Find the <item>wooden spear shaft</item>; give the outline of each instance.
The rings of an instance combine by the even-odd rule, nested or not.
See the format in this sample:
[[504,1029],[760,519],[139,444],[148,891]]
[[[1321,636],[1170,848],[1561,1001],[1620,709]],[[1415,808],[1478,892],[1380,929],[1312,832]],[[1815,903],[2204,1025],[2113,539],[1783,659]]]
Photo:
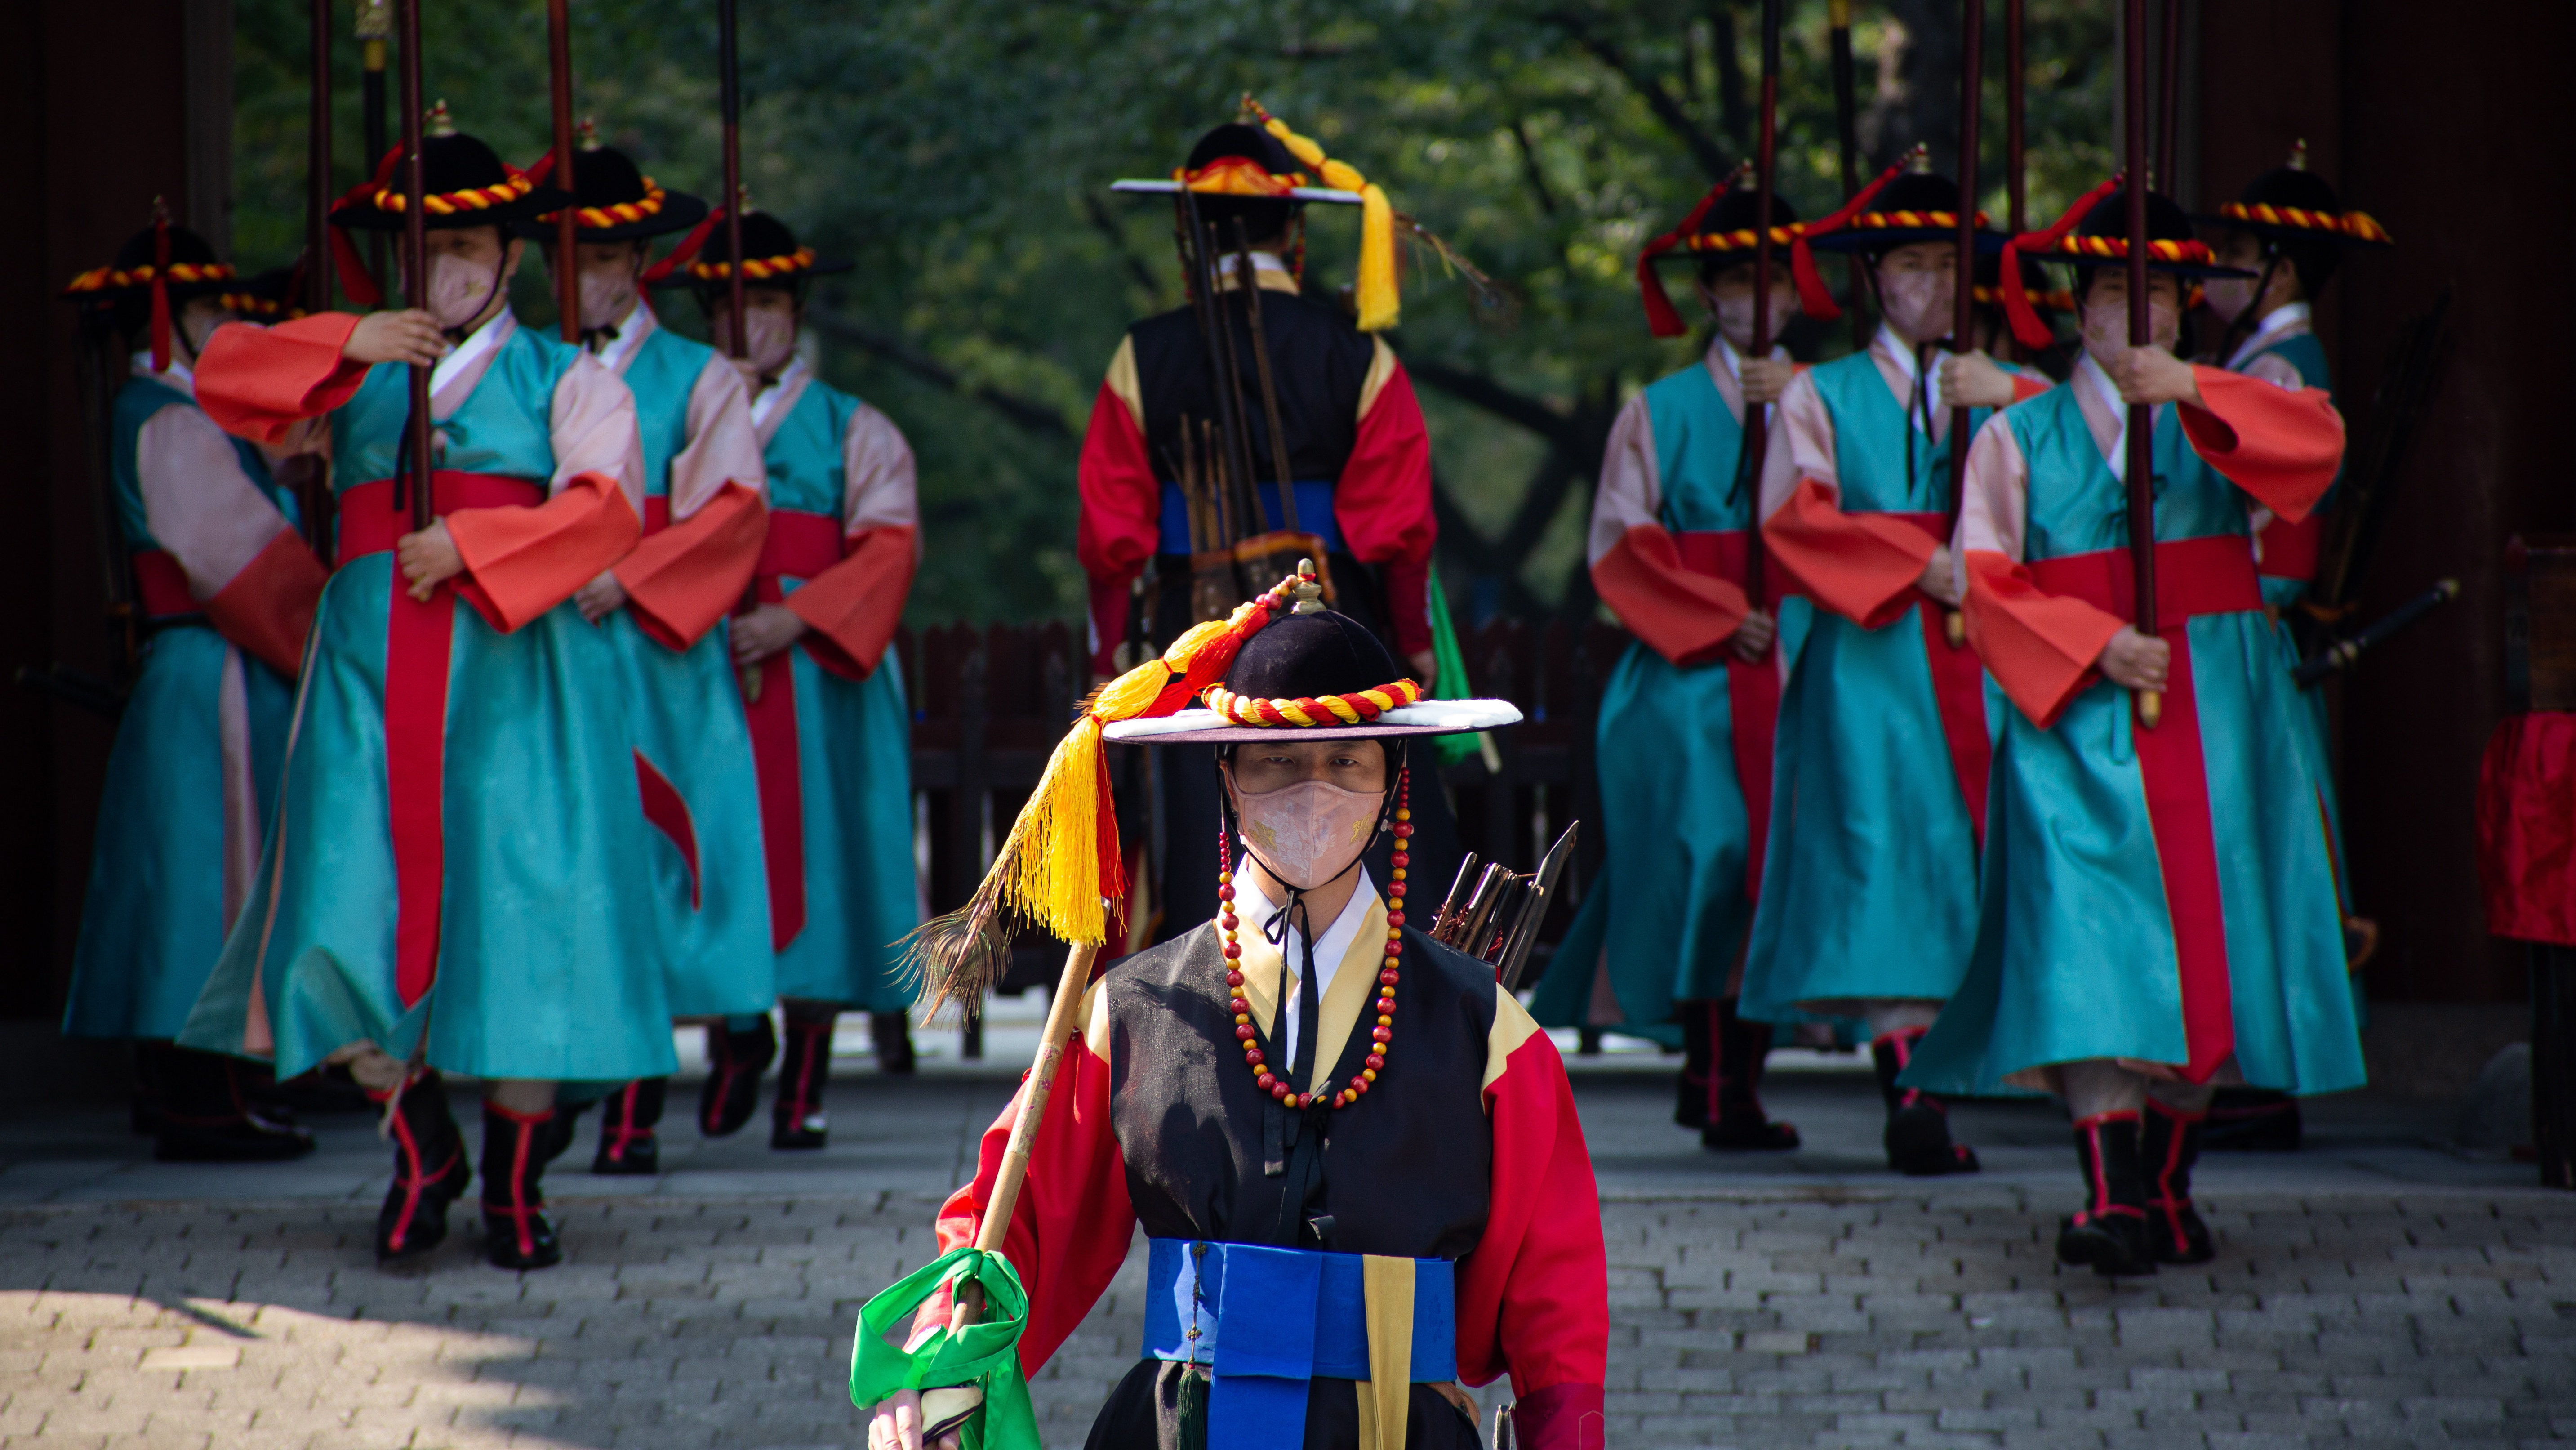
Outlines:
[[2156,148],[2152,184],[2170,195],[2176,192],[2179,51],[2181,38],[2182,0],[2162,0],[2162,34],[2158,62],[2159,71]]
[[[571,63],[568,0],[547,0],[553,140],[553,184],[567,193],[576,194]],[[576,204],[568,204],[557,213],[555,274],[561,339],[577,347],[581,341]]]
[[[2152,343],[2147,246],[2147,70],[2145,54],[2145,0],[2125,0],[2124,61],[2125,180],[2129,341],[2133,349]],[[2129,544],[2133,569],[2136,630],[2150,639],[2157,634],[2157,611],[2151,405],[2131,404],[2128,408],[2125,467]],[[2140,690],[2135,698],[2139,724],[2152,729],[2161,717],[2160,693]]]
[[[1855,65],[1852,44],[1852,0],[1828,0],[1830,63],[1834,93],[1842,196],[1847,198],[1857,191],[1858,147],[1856,124]],[[1858,255],[1847,260],[1847,289],[1855,346],[1865,348],[1868,344],[1866,309],[1862,301],[1867,294]]]
[[[2026,198],[2026,178],[2024,13],[2026,0],[2005,0],[2006,64],[2005,90],[2008,197],[2008,231],[2016,237],[2027,229]],[[1998,280],[2002,286],[2019,286],[2018,278]]]
[[[1954,311],[1951,344],[1954,352],[1965,353],[1974,347],[1979,131],[1981,104],[1984,0],[1964,0],[1959,131],[1959,168],[1955,234]],[[1968,406],[1952,404],[1948,432],[1950,487],[1942,545],[1949,546],[1955,538],[1964,494],[1972,417]],[[1954,650],[1965,644],[1964,617],[1955,606],[1945,613],[1945,637]],[[2017,280],[1998,277],[2006,286]]]
[[[404,262],[406,305],[413,308],[427,307],[426,229],[424,212],[423,95],[419,0],[398,0],[401,41],[401,114],[404,157],[402,169],[406,200],[404,219],[407,248]],[[410,514],[414,533],[425,530],[433,523],[430,367],[418,364],[408,365],[409,416],[406,441],[410,465]]]
[[747,328],[742,266],[741,185],[739,140],[740,120],[740,90],[737,41],[737,0],[718,0],[720,87],[724,221],[729,259],[727,270],[730,325],[727,346],[728,355],[738,359],[747,356]]
[[978,1227],[974,1247],[985,1252],[1001,1252],[1064,1054],[1101,947],[1090,944],[1072,945],[1043,1027],[1040,1043],[996,1178],[995,1186]]
[[334,0],[310,0],[310,49],[311,71],[308,130],[308,178],[304,308],[314,314],[329,309],[332,291],[331,252],[328,243],[332,146],[330,53],[331,33],[329,10]]
[[[1761,15],[1761,87],[1756,172],[1753,329],[1747,359],[1767,359],[1771,348],[1772,237],[1778,92],[1781,67],[1782,0],[1763,0]],[[1746,532],[1746,594],[1753,608],[1761,608],[1766,586],[1764,553],[1762,548],[1760,491],[1767,451],[1767,409],[1746,401],[1743,424],[1747,490],[1751,498],[1751,520]]]

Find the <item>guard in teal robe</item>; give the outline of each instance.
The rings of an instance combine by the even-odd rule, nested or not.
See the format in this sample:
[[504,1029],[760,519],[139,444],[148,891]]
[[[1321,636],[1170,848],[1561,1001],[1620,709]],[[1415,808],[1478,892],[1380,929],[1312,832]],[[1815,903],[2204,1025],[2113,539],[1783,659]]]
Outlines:
[[[385,1103],[397,1173],[378,1221],[378,1253],[391,1259],[424,1253],[445,1234],[445,1209],[472,1177],[437,1073],[458,1070],[486,1080],[482,1204],[487,1258],[505,1268],[543,1267],[562,1255],[537,1180],[569,1138],[556,1084],[616,1084],[674,1068],[665,933],[646,884],[657,876],[616,649],[570,599],[633,548],[640,534],[642,464],[632,393],[593,358],[517,324],[506,308],[506,279],[523,247],[505,228],[570,200],[504,166],[483,142],[453,133],[430,137],[423,163],[436,207],[425,311],[361,319],[338,313],[219,333],[200,371],[200,402],[230,432],[280,444],[307,418],[329,417],[339,560],[316,619],[273,828],[254,889],[184,1037],[191,1044],[274,1058],[282,1074],[337,1056]],[[350,356],[430,356],[400,328],[441,330],[451,342],[430,378],[432,526],[412,529],[407,367]],[[387,177],[334,209],[335,223],[391,229],[405,205]]]
[[[257,447],[226,436],[195,403],[192,364],[215,328],[233,320],[245,286],[194,233],[162,224],[130,238],[111,265],[80,276],[67,289],[104,346],[120,335],[137,350],[109,417],[112,504],[141,619],[141,644],[107,767],[62,1032],[67,1036],[132,1040],[137,1051],[136,1121],[164,1160],[235,1161],[293,1158],[311,1150],[311,1136],[248,1095],[265,1075],[240,1059],[175,1046],[256,870],[262,834],[274,801],[300,653],[325,574],[295,528],[296,510]],[[166,323],[157,336],[151,320],[157,280]]]
[[[775,982],[787,1028],[772,1119],[773,1148],[821,1149],[829,1131],[823,1101],[837,1013],[862,1009],[897,1032],[878,1031],[881,1065],[889,1065],[914,988],[900,966],[903,940],[921,921],[911,842],[910,715],[893,640],[918,560],[918,508],[912,451],[886,415],[821,381],[793,351],[806,278],[845,265],[818,261],[777,218],[754,212],[741,219],[746,278],[746,362],[761,382],[750,407],[768,472],[769,515],[750,600],[731,630],[759,789]],[[777,1047],[769,1018],[736,1018],[709,1028],[710,1074],[700,1102],[701,1130],[714,1137],[740,1130],[755,1108],[758,1079]],[[720,340],[730,341],[729,246],[720,231],[681,275],[707,305]]]
[[[2342,457],[2342,423],[2322,390],[2285,388],[2145,349],[2153,422],[2156,639],[2135,630],[2124,433],[2133,415],[2098,359],[2126,357],[2126,290],[2115,258],[2093,268],[2085,313],[2087,353],[2067,387],[2010,409],[1977,437],[1956,545],[1966,566],[1969,635],[2010,703],[1996,748],[1979,935],[1967,979],[1915,1053],[1904,1082],[1938,1093],[2045,1087],[2068,1096],[2089,1201],[2061,1230],[2059,1257],[2115,1274],[2206,1260],[2212,1248],[2187,1192],[2202,1113],[2221,1079],[2305,1094],[2359,1087],[2364,1073],[2344,970],[2331,853],[2297,736],[2294,686],[2280,666],[2248,536],[2249,501],[2296,521],[2324,494]],[[2220,276],[2177,207],[2152,197],[2153,234],[2180,256],[2156,262],[2158,337],[2175,331],[2175,272]],[[2097,191],[2033,247],[2121,246],[2122,199]],[[2123,681],[2162,690],[2153,725]]]
[[[656,185],[624,153],[591,141],[578,153],[576,226],[582,344],[635,395],[644,481],[643,542],[574,600],[608,637],[620,666],[646,818],[656,829],[653,903],[663,915],[671,1010],[686,1018],[764,1012],[775,997],[758,789],[725,620],[750,585],[766,530],[765,471],[740,372],[713,349],[669,331],[641,297],[651,237],[697,227],[709,216],[706,202]],[[622,1085],[603,1099],[594,1173],[651,1176],[660,1170],[657,1135],[668,1083],[653,1077]],[[558,230],[549,219],[526,228],[533,240],[551,244]]]

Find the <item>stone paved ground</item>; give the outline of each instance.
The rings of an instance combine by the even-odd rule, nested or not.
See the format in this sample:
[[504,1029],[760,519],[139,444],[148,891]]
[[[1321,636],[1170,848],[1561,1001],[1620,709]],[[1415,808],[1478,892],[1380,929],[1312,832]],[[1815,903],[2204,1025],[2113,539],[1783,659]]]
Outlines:
[[[2061,1120],[2036,1103],[1963,1107],[1990,1173],[1928,1184],[1892,1178],[1872,1161],[1873,1095],[1865,1077],[1776,1074],[1775,1105],[1802,1123],[1810,1148],[1789,1158],[1712,1159],[1659,1120],[1668,1100],[1656,1078],[1585,1074],[1577,1091],[1602,1169],[1612,1272],[1611,1445],[2190,1447],[2241,1450],[2357,1442],[2533,1448],[2576,1441],[2576,1198],[2523,1187],[2528,1169],[2464,1163],[2420,1143],[2432,1113],[2364,1099],[2320,1109],[2309,1153],[2214,1160],[2204,1196],[2223,1247],[2218,1264],[2116,1287],[2051,1265],[2049,1240],[2073,1190]],[[380,1271],[368,1248],[382,1155],[362,1122],[326,1125],[326,1151],[284,1176],[150,1166],[102,1114],[0,1126],[0,1445],[32,1447],[672,1447],[783,1450],[864,1443],[843,1394],[851,1319],[866,1294],[927,1257],[927,1210],[1006,1085],[964,1074],[904,1084],[862,1079],[835,1089],[835,1148],[811,1160],[775,1158],[750,1136],[704,1147],[674,1135],[685,1170],[633,1188],[568,1170],[553,1178],[571,1262],[530,1276],[481,1266],[470,1222],[423,1268]],[[1035,1386],[1050,1445],[1078,1445],[1103,1390],[1133,1361],[1141,1254]]]

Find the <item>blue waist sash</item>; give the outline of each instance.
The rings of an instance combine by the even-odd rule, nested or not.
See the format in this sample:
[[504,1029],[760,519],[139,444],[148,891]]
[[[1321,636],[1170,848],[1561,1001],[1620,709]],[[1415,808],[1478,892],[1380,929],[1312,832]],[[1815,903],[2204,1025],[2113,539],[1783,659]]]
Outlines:
[[[1150,1241],[1149,1280],[1143,1347],[1145,1357],[1209,1366],[1211,1378],[1207,1443],[1233,1450],[1297,1450],[1303,1443],[1309,1381],[1317,1377],[1372,1381],[1366,1256],[1354,1254],[1159,1238]],[[1380,1261],[1411,1267],[1410,1382],[1444,1382],[1456,1379],[1455,1266],[1444,1259]]]
[[[1327,553],[1347,553],[1334,511],[1335,483],[1329,480],[1298,480],[1293,487],[1302,531],[1323,538]],[[1186,502],[1177,481],[1165,480],[1161,485],[1158,551],[1183,555],[1192,552]],[[1271,528],[1284,529],[1286,525],[1277,483],[1264,481],[1257,485],[1260,503]],[[1241,530],[1247,536],[1258,531],[1246,526]]]

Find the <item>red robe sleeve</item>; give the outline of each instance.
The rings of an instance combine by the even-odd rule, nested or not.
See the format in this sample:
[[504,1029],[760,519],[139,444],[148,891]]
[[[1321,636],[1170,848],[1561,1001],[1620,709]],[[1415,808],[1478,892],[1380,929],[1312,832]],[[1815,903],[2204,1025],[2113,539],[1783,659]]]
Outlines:
[[1762,524],[1767,556],[1802,593],[1821,606],[1872,629],[1886,626],[1913,602],[1913,592],[1938,545],[1929,535],[1907,522],[1886,515],[1844,513],[1835,487],[1807,477]]
[[784,606],[809,625],[802,642],[817,663],[844,677],[863,680],[876,668],[901,619],[916,566],[915,529],[890,525],[865,529],[845,540],[845,557],[787,596]]
[[272,445],[283,443],[294,422],[326,413],[344,403],[362,383],[369,368],[344,358],[341,350],[360,319],[352,314],[325,312],[270,327],[235,325],[219,328],[210,339],[195,373],[196,399],[205,412],[227,433]]
[[2292,391],[2261,379],[2206,366],[2192,367],[2204,406],[2180,405],[2177,415],[2192,445],[2205,461],[2280,517],[2295,523],[2305,518],[2331,486],[2342,461],[2345,438],[2344,424],[2327,391],[2310,387]]
[[1382,566],[1388,623],[1401,654],[1408,655],[1432,648],[1427,586],[1430,559],[1437,536],[1431,489],[1430,447],[1417,396],[1401,363],[1390,358],[1390,371],[1361,416],[1353,449],[1335,489],[1335,515],[1346,549],[1361,562]]
[[292,680],[299,672],[302,648],[329,575],[300,536],[290,529],[279,533],[217,593],[201,602],[208,620],[224,638]]
[[442,516],[469,573],[457,583],[458,591],[496,631],[510,632],[547,612],[607,570],[636,543],[642,526],[618,481],[595,471],[567,478],[551,498],[538,506],[460,509]]
[[730,482],[686,519],[641,541],[612,571],[627,595],[638,626],[658,643],[675,650],[688,649],[743,599],[765,541],[768,509],[758,490]]
[[1630,526],[1615,545],[1590,567],[1596,592],[1640,640],[1677,665],[1701,664],[1719,656],[1751,609],[1746,595],[1736,583],[1685,568],[1672,535],[1656,524]]
[[1552,1043],[1516,1004],[1502,998],[1498,1005],[1485,1091],[1492,1141],[1490,1212],[1484,1233],[1461,1265],[1457,1307],[1459,1371],[1466,1384],[1482,1384],[1509,1370],[1515,1395],[1514,1422],[1521,1444],[1535,1450],[1572,1450],[1600,1446],[1608,1339],[1606,1254],[1594,1175],[1567,1076]]
[[1088,577],[1094,673],[1116,674],[1115,651],[1128,632],[1129,589],[1158,545],[1160,484],[1149,459],[1143,435],[1129,403],[1114,386],[1114,380],[1104,382],[1096,398],[1077,466],[1080,504],[1076,554]]
[[2096,662],[2109,641],[2127,622],[2080,599],[2047,594],[2036,586],[2027,568],[1999,552],[1971,548],[1964,556],[1967,591],[1962,604],[1968,640],[1998,685],[2023,713],[2042,728],[2053,727],[2065,707],[2097,678]]
[[[1110,1065],[1087,1047],[1080,1032],[1068,1044],[1002,1248],[1029,1294],[1028,1320],[1019,1347],[1024,1373],[1034,1376],[1095,1304],[1127,1257],[1136,1219],[1127,1192],[1124,1161],[1109,1121]],[[1022,1098],[1017,1094],[981,1138],[977,1176],[946,1199],[935,1222],[941,1252],[972,1243],[990,1199]],[[944,1291],[922,1305],[915,1323],[946,1320],[948,1309]]]

